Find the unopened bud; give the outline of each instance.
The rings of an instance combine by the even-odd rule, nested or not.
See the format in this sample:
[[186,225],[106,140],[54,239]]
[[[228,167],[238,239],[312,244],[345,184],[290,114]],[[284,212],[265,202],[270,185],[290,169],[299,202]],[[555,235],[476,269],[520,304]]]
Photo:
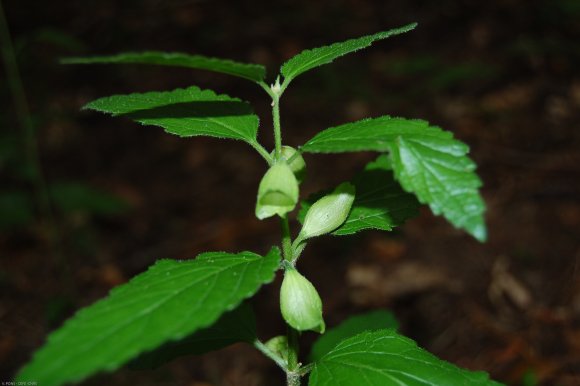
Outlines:
[[310,207],[307,212],[304,221],[303,226],[297,239],[298,242],[314,237],[329,233],[338,228],[347,218],[353,203],[355,196],[355,186],[346,182],[340,185],[331,193],[321,198]]
[[276,336],[270,339],[265,343],[266,347],[285,361],[287,362],[288,358],[288,340],[286,336],[280,335],[281,336]]
[[280,291],[280,300],[281,312],[286,322],[295,329],[300,331],[311,330],[320,333],[324,333],[325,329],[325,324],[322,315],[322,303],[319,295],[312,283],[299,273],[295,268],[288,266],[286,269],[284,279]]
[[268,170],[262,179],[259,186],[255,213],[258,219],[264,219],[277,214],[282,216],[293,210],[298,200],[299,190],[297,181],[292,171],[286,162],[282,161],[275,164]]
[[276,82],[270,86],[271,89],[273,93],[279,96],[281,92],[281,88],[279,76],[276,80]]
[[[281,158],[287,162],[290,168],[294,174],[298,182],[301,183],[304,179],[306,175],[306,164],[303,157],[297,150],[292,147],[288,146],[282,146],[281,151]],[[273,151],[271,154],[273,157],[275,152]]]

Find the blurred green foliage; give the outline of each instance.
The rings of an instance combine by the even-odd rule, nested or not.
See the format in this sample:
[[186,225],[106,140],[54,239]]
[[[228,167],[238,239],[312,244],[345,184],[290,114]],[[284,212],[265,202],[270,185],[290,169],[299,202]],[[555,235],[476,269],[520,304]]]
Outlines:
[[435,56],[431,55],[417,55],[408,57],[394,58],[389,60],[383,68],[384,73],[391,77],[412,77],[415,81],[415,88],[428,89],[432,91],[442,91],[450,89],[454,87],[463,85],[467,82],[477,80],[485,80],[492,79],[498,75],[499,70],[493,65],[480,61],[470,61],[447,63]]
[[92,188],[87,185],[76,182],[62,182],[60,183],[55,183],[49,186],[50,195],[55,205],[63,214],[84,213],[96,216],[110,216],[124,213],[128,208],[128,204],[120,198],[109,193]]

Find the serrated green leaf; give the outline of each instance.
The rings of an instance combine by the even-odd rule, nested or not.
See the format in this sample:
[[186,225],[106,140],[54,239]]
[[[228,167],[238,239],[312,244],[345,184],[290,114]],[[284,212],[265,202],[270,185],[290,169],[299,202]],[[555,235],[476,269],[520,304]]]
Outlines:
[[466,144],[453,138],[452,133],[433,126],[422,120],[411,120],[385,116],[379,118],[363,120],[327,129],[319,133],[302,147],[302,152],[323,153],[330,153],[371,150],[378,151],[390,151],[395,176],[406,191],[414,193],[422,203],[428,204],[436,216],[441,214],[455,226],[464,229],[480,241],[486,240],[486,230],[483,216],[485,206],[478,190],[482,183],[475,173],[476,164],[466,155],[470,149]]
[[435,127],[430,127],[426,121],[386,116],[375,118],[369,118],[326,129],[318,133],[301,147],[301,152],[320,153],[332,153],[366,151],[370,150],[383,152],[390,151],[393,144],[399,136],[440,140],[452,139],[452,134]]
[[169,342],[152,351],[140,355],[129,363],[129,367],[133,369],[154,369],[176,358],[189,355],[197,355],[223,348],[235,343],[240,342],[252,343],[256,338],[256,325],[255,316],[251,306],[246,302],[235,309],[222,315],[218,321],[212,325],[196,332],[186,338],[176,341]]
[[259,121],[258,117],[252,113],[250,106],[236,98],[232,98],[226,95],[219,95],[210,90],[202,90],[197,87],[191,87],[186,89],[178,89],[166,92],[158,92],[138,93],[126,95],[118,95],[102,98],[89,103],[84,108],[112,114],[116,116],[123,115],[143,124],[163,127],[169,133],[183,137],[204,135],[215,137],[242,140],[251,144],[255,144]]
[[489,379],[488,375],[483,372],[474,372],[461,369],[450,363],[443,361],[426,351],[420,348],[411,340],[398,334],[393,330],[381,330],[372,332],[365,332],[345,340],[339,344],[315,363],[309,382],[310,386],[459,386],[500,386],[500,384]]
[[487,234],[483,216],[485,205],[478,191],[481,181],[474,172],[475,164],[465,156],[468,150],[467,146],[460,142],[450,140],[440,144],[436,141],[399,137],[393,147],[392,153],[393,163],[396,176],[406,190],[414,192],[420,201],[429,205],[434,214],[438,215],[442,214],[456,227],[465,229],[479,241],[485,241]]
[[197,55],[192,55],[181,53],[172,53],[152,51],[145,52],[131,52],[108,56],[82,57],[74,57],[61,59],[61,63],[66,64],[115,64],[119,63],[134,64],[145,64],[192,68],[206,70],[223,73],[243,78],[257,82],[261,81],[265,78],[266,70],[263,65],[241,63],[226,59],[214,58]]
[[173,260],[160,260],[147,271],[135,277],[128,283],[113,289],[108,297],[80,311],[60,328],[49,336],[46,344],[34,356],[31,362],[20,371],[17,381],[34,381],[43,386],[53,386],[81,380],[98,371],[112,371],[140,353],[151,350],[166,342],[180,339],[200,329],[211,325],[225,312],[234,308],[245,299],[253,295],[262,285],[271,281],[281,259],[279,249],[273,248],[265,257],[249,252],[234,254],[215,252],[201,254],[194,260],[179,261]]
[[331,351],[334,347],[342,341],[365,331],[384,329],[398,329],[398,323],[392,313],[384,310],[378,310],[350,317],[339,325],[326,331],[327,332],[318,338],[312,347],[310,357],[311,361],[318,361],[326,354]]
[[[345,222],[331,234],[336,235],[349,235],[367,229],[373,229],[391,231],[394,227],[402,225],[406,220],[418,215],[419,204],[414,196],[402,190],[399,184],[394,178],[391,165],[387,156],[382,155],[365,167],[364,171],[358,174],[352,181],[357,193],[351,210]],[[298,214],[298,220],[302,223],[308,208],[319,198],[326,194],[319,193],[301,202],[301,208]]]
[[407,32],[414,29],[418,23],[412,23],[405,26],[387,31],[380,32],[375,34],[366,36],[337,43],[330,45],[303,51],[285,62],[281,68],[281,73],[285,78],[285,82],[288,83],[297,76],[316,67],[333,62],[337,58],[370,46],[374,41],[385,39],[391,36]]

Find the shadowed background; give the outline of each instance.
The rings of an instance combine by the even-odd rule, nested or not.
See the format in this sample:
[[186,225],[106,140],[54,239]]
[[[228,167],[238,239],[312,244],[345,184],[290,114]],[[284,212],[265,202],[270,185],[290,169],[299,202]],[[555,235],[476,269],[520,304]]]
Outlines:
[[[250,101],[261,119],[260,140],[270,150],[272,145],[270,108],[267,94],[247,81],[220,74],[179,68],[131,65],[59,65],[58,58],[146,50],[178,51],[267,65],[270,83],[284,61],[302,50],[417,22],[417,30],[376,43],[372,47],[300,76],[285,93],[281,106],[284,144],[298,146],[320,130],[349,121],[384,115],[420,118],[451,131],[469,145],[484,183],[483,194],[488,206],[489,241],[482,245],[426,210],[393,233],[365,232],[353,238],[322,238],[311,243],[300,263],[302,272],[316,285],[323,299],[326,323],[332,327],[351,314],[378,308],[393,309],[403,332],[433,353],[464,367],[489,371],[493,377],[511,385],[576,385],[580,383],[580,158],[578,129],[580,121],[580,4],[576,1],[370,1],[268,2],[176,1],[69,1],[43,2],[4,0],[3,4],[30,112],[20,111],[8,86],[11,79],[4,70],[0,79],[0,380],[8,380],[50,332],[78,308],[90,304],[160,258],[189,258],[210,250],[265,252],[280,239],[277,220],[258,221],[253,214],[257,185],[266,168],[260,156],[244,143],[200,137],[181,139],[122,117],[115,118],[79,109],[93,99],[114,94],[166,90],[194,85]],[[180,359],[151,373],[125,370],[88,379],[85,385],[282,385],[282,373],[250,348],[237,345],[216,354]],[[302,187],[303,196],[351,178],[377,154],[307,155],[308,177]],[[276,311],[279,281],[262,289],[255,303],[260,338],[266,339],[283,331],[283,322]],[[35,152],[39,158],[46,190],[35,172]],[[43,210],[47,195],[52,197],[53,211]],[[305,348],[315,334],[304,334]]]

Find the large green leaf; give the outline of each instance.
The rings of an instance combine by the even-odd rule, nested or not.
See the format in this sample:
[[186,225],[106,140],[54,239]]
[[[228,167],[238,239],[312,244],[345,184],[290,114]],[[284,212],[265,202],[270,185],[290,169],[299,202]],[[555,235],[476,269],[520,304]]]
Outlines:
[[473,372],[461,369],[452,364],[441,360],[424,350],[416,346],[415,342],[398,334],[393,330],[380,330],[372,332],[365,332],[343,341],[332,350],[315,363],[309,382],[309,386],[472,386],[499,386],[500,384],[489,379],[488,375],[483,372]]
[[318,338],[312,347],[310,357],[311,361],[318,361],[326,354],[331,351],[334,347],[342,341],[353,336],[368,330],[397,329],[398,323],[392,313],[384,310],[376,310],[368,313],[350,317],[339,325],[330,329],[324,334]]
[[261,65],[241,63],[226,59],[214,58],[196,55],[190,55],[182,53],[172,53],[152,51],[145,52],[131,52],[108,56],[82,57],[73,57],[61,59],[61,63],[66,64],[114,64],[118,63],[137,64],[145,64],[160,65],[208,70],[227,74],[259,82],[265,78],[266,72],[265,67]]
[[133,369],[150,369],[155,368],[176,358],[188,355],[197,355],[223,348],[238,342],[244,342],[252,344],[256,338],[256,325],[255,316],[251,306],[246,302],[235,309],[222,315],[218,321],[212,325],[196,332],[185,338],[177,341],[171,341],[150,352],[144,353],[133,360],[129,363],[129,367]]
[[166,131],[183,137],[204,135],[215,137],[242,140],[255,145],[259,120],[257,116],[253,114],[249,105],[236,98],[232,98],[226,95],[219,95],[210,90],[202,90],[197,87],[191,87],[186,89],[178,89],[166,92],[158,92],[138,93],[126,95],[118,95],[102,98],[89,103],[84,108],[112,114],[116,116],[123,115],[143,124],[163,127]]
[[337,43],[330,45],[303,51],[285,62],[281,68],[281,72],[284,77],[286,82],[289,82],[297,76],[316,67],[333,62],[337,58],[370,46],[374,41],[385,39],[391,36],[407,32],[415,28],[418,23],[413,23],[402,27],[366,36]]
[[[402,190],[399,184],[394,178],[389,158],[383,155],[375,161],[368,164],[363,171],[352,180],[357,193],[350,212],[346,220],[342,225],[331,233],[335,235],[349,235],[367,229],[375,229],[389,231],[398,226],[408,219],[417,216],[419,204],[414,196]],[[315,195],[302,202],[298,218],[302,223],[306,213],[315,201],[327,193],[323,192]]]
[[168,341],[181,339],[200,329],[211,325],[225,312],[233,309],[245,299],[253,295],[262,285],[271,281],[280,261],[280,251],[275,247],[265,257],[249,252],[234,254],[215,252],[201,254],[194,260],[179,261],[173,260],[160,260],[147,271],[135,277],[128,283],[112,290],[108,297],[80,311],[58,330],[50,335],[46,344],[34,356],[31,362],[23,368],[17,377],[18,381],[36,381],[39,385],[52,386],[80,380],[98,371],[112,371],[138,354],[151,350]]
[[424,121],[384,116],[346,124],[322,131],[306,143],[302,148],[303,152],[324,153],[349,152],[370,150],[379,151],[390,151],[395,176],[406,191],[414,193],[422,203],[428,204],[435,214],[442,215],[458,228],[462,228],[481,241],[486,240],[486,230],[483,216],[485,206],[478,190],[482,183],[475,173],[476,164],[466,155],[469,150],[467,145],[453,137],[452,133],[433,126]]

